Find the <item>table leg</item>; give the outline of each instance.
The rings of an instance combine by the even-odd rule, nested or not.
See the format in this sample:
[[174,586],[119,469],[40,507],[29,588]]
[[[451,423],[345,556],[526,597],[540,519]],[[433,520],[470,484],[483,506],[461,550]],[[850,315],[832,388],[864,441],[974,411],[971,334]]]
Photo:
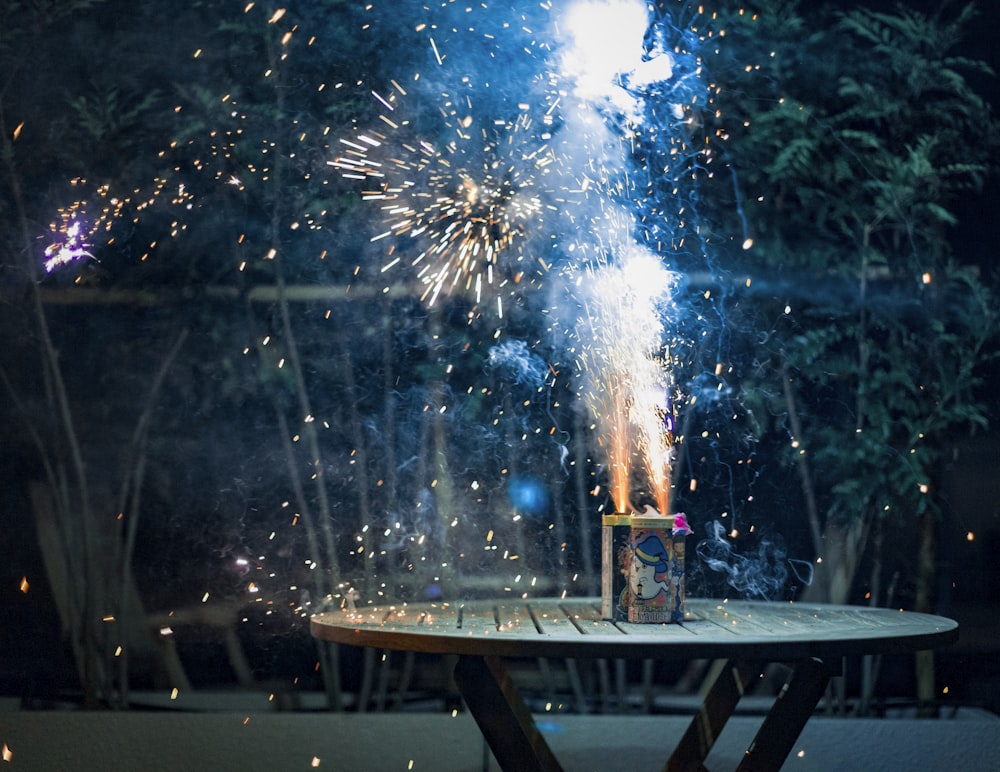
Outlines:
[[454,673],[455,681],[469,709],[501,768],[507,772],[561,772],[561,768],[535,724],[533,717],[525,704],[501,659],[496,657],[463,655],[459,657]]
[[743,660],[729,660],[718,674],[705,696],[702,704],[664,768],[664,772],[686,772],[703,769],[703,763],[729,718],[733,713],[748,683],[760,673],[760,663]]
[[834,671],[825,661],[814,658],[795,662],[790,677],[782,689],[741,762],[737,768],[738,772],[753,772],[779,769],[791,751],[804,726],[814,711],[825,690]]

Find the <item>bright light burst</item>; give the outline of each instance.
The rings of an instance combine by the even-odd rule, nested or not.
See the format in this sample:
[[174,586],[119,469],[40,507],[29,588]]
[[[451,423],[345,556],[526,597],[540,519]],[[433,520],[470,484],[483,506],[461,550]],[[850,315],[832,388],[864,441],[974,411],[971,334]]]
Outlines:
[[71,216],[64,225],[56,225],[53,235],[55,240],[46,248],[44,266],[46,272],[50,273],[59,267],[86,258],[95,258],[89,250],[91,245],[85,241],[86,235],[82,221]]
[[642,3],[634,2],[596,2],[592,1],[578,3],[569,10],[564,25],[570,41],[560,64],[560,71],[564,77],[572,78],[576,95],[585,99],[600,100],[608,98],[612,86],[623,74],[632,71],[640,64],[643,51],[643,39],[649,24],[649,13]]
[[651,495],[659,512],[670,514],[675,431],[673,365],[665,324],[671,315],[673,287],[678,277],[665,268],[662,257],[636,242],[638,238],[672,257],[685,249],[685,236],[697,232],[696,178],[710,156],[706,140],[696,140],[696,111],[710,101],[697,52],[699,38],[692,30],[672,27],[666,14],[653,13],[641,2],[596,3],[584,2],[566,20],[570,39],[561,59],[560,81],[569,98],[563,132],[575,141],[562,142],[568,166],[583,166],[591,176],[595,207],[591,207],[585,234],[575,239],[574,248],[585,268],[569,271],[581,312],[576,328],[577,356],[583,375],[582,395],[596,421],[597,440],[605,459],[611,500],[618,512],[640,511],[642,502],[632,496]]
[[[106,234],[110,232],[113,220],[121,214],[122,201],[110,195],[108,186],[102,185],[94,189],[92,196],[79,197],[68,205],[58,210],[56,218],[49,225],[48,243],[44,251],[43,267],[48,274],[62,267],[87,259],[96,260],[92,251],[102,232]],[[76,178],[70,181],[70,187],[78,190],[88,188],[88,181],[83,178]]]
[[584,2],[574,7],[565,24],[566,40],[558,60],[556,78],[566,96],[562,102],[565,119],[560,155],[566,155],[565,165],[588,171],[600,196],[625,203],[636,214],[643,239],[662,254],[693,254],[701,261],[705,247],[698,233],[699,179],[712,177],[712,138],[703,133],[705,118],[713,110],[718,88],[707,81],[701,51],[715,31],[698,27],[709,18],[677,6],[677,15],[692,15],[688,22],[673,21],[663,2],[656,6],[634,0],[610,2]]
[[372,92],[384,111],[379,117],[386,128],[382,131],[360,131],[349,139],[341,139],[341,155],[329,163],[346,178],[364,180],[363,200],[379,202],[386,230],[371,238],[375,242],[390,238],[384,272],[401,263],[410,265],[425,288],[421,297],[432,305],[442,293],[459,292],[471,295],[479,305],[488,290],[498,297],[498,312],[502,316],[502,295],[511,293],[528,269],[525,249],[530,233],[544,228],[546,177],[555,160],[544,123],[536,123],[529,103],[516,104],[513,117],[501,118],[478,114],[473,96],[443,93],[438,110],[441,120],[432,137],[421,137],[405,107],[406,90],[395,81],[387,96]]

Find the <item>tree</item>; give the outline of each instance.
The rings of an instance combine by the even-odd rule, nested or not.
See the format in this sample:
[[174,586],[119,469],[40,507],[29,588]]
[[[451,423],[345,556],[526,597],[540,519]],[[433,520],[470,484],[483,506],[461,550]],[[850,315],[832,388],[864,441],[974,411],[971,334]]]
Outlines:
[[[95,434],[88,403],[77,398],[53,323],[40,295],[42,257],[57,258],[59,251],[40,253],[38,237],[45,202],[35,185],[66,157],[46,150],[60,121],[42,106],[24,101],[24,73],[40,68],[40,52],[31,42],[62,36],[74,20],[100,3],[84,2],[15,4],[5,7],[0,52],[6,74],[0,88],[0,151],[5,165],[0,210],[9,215],[11,230],[3,234],[5,284],[28,296],[24,315],[14,316],[21,335],[0,368],[0,379],[13,407],[12,416],[25,431],[21,438],[34,448],[41,473],[29,486],[35,522],[53,594],[76,661],[86,706],[128,703],[127,653],[133,650],[148,653],[150,646],[132,568],[151,428],[162,385],[188,334],[183,327],[154,359],[154,377],[145,384],[146,396],[134,400],[127,420],[135,423],[121,439],[122,455],[114,459]],[[157,98],[151,93],[122,110],[115,109],[121,90],[112,85],[99,105],[84,97],[68,98],[61,105],[76,114],[85,133],[97,148],[108,140],[108,133],[118,131],[150,111]],[[175,677],[182,677],[175,660],[167,656],[166,664]],[[53,229],[75,230],[69,217]],[[10,125],[9,115],[17,115],[17,126]],[[101,474],[104,466],[114,469],[110,475]],[[105,465],[97,463],[97,454],[103,454]],[[124,655],[115,663],[116,648]]]
[[[931,610],[934,521],[948,513],[939,484],[950,444],[959,433],[985,428],[989,412],[982,388],[986,364],[995,354],[997,319],[993,294],[974,268],[953,252],[963,197],[974,194],[994,168],[991,156],[1000,136],[988,106],[969,84],[968,74],[990,73],[988,66],[960,55],[962,35],[976,16],[972,6],[928,16],[900,6],[893,14],[860,9],[828,16],[802,13],[797,2],[763,2],[757,22],[735,15],[726,44],[751,63],[724,107],[728,152],[754,242],[744,265],[758,289],[751,288],[757,319],[779,319],[751,352],[758,365],[742,381],[748,412],[762,437],[784,437],[784,463],[799,475],[816,564],[816,584],[806,594],[838,604],[851,598],[865,554],[873,567],[867,586],[872,602],[900,602],[893,592],[904,593],[919,610]],[[913,584],[884,590],[882,571],[893,571]],[[919,556],[886,548],[903,544],[919,545]]]

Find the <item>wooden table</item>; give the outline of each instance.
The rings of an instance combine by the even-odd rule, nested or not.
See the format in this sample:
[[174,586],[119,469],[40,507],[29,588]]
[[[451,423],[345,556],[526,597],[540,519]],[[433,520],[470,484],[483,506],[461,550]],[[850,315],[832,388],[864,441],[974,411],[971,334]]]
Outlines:
[[727,660],[688,728],[667,762],[664,770],[699,770],[745,689],[768,662],[787,662],[791,673],[737,769],[744,770],[778,770],[825,691],[831,675],[840,674],[844,656],[912,652],[940,647],[958,640],[958,623],[942,617],[882,608],[784,603],[688,599],[686,618],[682,624],[646,625],[602,621],[599,599],[584,598],[421,603],[325,613],[312,617],[312,635],[323,640],[382,649],[458,655],[454,681],[502,769],[512,771],[561,769],[534,722],[504,664],[504,658],[543,657],[574,659],[712,659]]

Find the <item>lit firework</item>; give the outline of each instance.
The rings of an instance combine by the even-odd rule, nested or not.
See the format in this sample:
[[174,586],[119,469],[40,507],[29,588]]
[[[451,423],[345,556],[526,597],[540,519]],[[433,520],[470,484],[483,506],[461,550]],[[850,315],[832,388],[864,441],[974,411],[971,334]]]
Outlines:
[[706,137],[698,136],[698,112],[713,100],[702,78],[702,65],[696,51],[703,38],[693,29],[673,28],[667,14],[637,3],[582,3],[566,22],[572,43],[563,54],[562,73],[575,106],[567,114],[564,132],[576,141],[560,145],[591,171],[593,195],[603,202],[585,230],[590,243],[575,243],[593,266],[578,273],[575,292],[584,313],[577,325],[580,363],[585,375],[583,395],[597,422],[599,442],[606,459],[611,498],[618,512],[636,511],[631,496],[638,488],[653,497],[660,513],[670,514],[675,434],[673,364],[664,326],[674,278],[657,256],[636,245],[636,236],[658,251],[684,252],[686,234],[699,234],[696,181],[712,158]]
[[386,230],[372,238],[373,242],[392,237],[383,271],[402,263],[411,265],[425,287],[421,298],[432,304],[442,293],[459,292],[473,296],[478,305],[487,291],[496,294],[498,313],[502,316],[502,295],[511,293],[527,271],[525,248],[531,231],[539,231],[545,211],[545,178],[555,160],[543,119],[537,126],[529,103],[518,103],[514,118],[479,117],[472,97],[443,94],[439,109],[443,139],[433,141],[418,137],[411,121],[401,114],[406,91],[395,81],[388,96],[373,94],[384,110],[380,117],[387,130],[362,132],[341,141],[342,155],[330,162],[345,178],[363,180],[367,185],[362,194],[365,201],[380,202]]
[[663,311],[676,277],[668,272],[655,257],[633,246],[617,265],[604,265],[585,271],[582,284],[592,289],[592,296],[584,302],[585,315],[578,326],[581,339],[587,341],[579,357],[586,379],[584,398],[599,424],[601,440],[607,457],[611,497],[618,512],[634,510],[630,497],[634,467],[644,467],[647,488],[656,500],[658,511],[669,513],[673,435],[673,415],[670,397],[671,389],[664,338]]

